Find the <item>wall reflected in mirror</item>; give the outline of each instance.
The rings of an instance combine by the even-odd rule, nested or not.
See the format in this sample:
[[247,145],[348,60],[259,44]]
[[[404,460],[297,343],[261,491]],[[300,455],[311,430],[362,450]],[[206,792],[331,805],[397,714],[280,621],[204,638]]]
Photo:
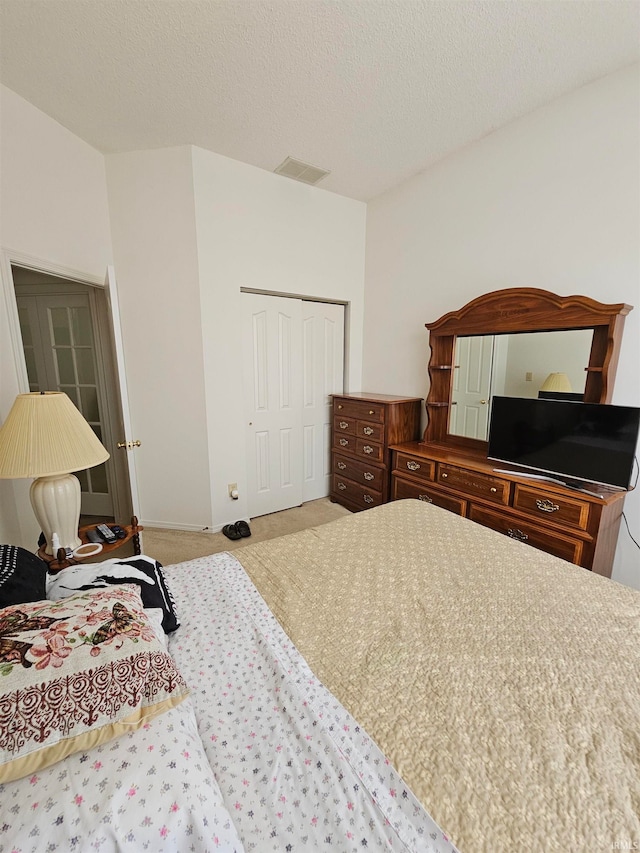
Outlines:
[[[551,373],[564,373],[568,379],[571,394],[584,394],[593,334],[592,329],[476,336],[461,336],[456,339],[452,395],[448,430],[450,434],[487,441],[491,399],[492,395],[503,396],[537,398]],[[567,390],[566,381],[562,386]]]

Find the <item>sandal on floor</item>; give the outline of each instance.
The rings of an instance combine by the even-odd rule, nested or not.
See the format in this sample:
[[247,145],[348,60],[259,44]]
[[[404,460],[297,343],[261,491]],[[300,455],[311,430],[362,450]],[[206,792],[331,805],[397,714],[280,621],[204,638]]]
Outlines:
[[242,537],[247,537],[251,536],[251,531],[248,523],[243,520],[239,520],[241,521],[236,522],[235,527],[238,533]]
[[228,539],[233,540],[237,540],[241,538],[243,534],[240,533],[237,527],[237,524],[229,524],[222,527],[222,532]]

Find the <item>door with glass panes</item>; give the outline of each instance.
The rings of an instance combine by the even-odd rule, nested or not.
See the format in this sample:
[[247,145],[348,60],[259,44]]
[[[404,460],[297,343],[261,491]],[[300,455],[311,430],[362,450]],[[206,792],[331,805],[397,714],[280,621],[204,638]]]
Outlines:
[[[88,292],[62,295],[32,294],[26,295],[24,290],[16,287],[16,296],[30,391],[58,390],[67,394],[86,419],[99,439],[104,442],[106,406],[104,400],[104,389],[96,355],[90,299]],[[113,516],[113,500],[110,492],[107,465],[103,464],[76,473],[81,485],[81,500],[82,514],[105,517]]]

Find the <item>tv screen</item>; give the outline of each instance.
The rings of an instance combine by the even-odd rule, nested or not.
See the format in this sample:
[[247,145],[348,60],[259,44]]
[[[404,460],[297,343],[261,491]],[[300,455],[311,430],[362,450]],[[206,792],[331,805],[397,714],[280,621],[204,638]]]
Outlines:
[[563,400],[570,400],[580,402],[583,400],[583,394],[577,393],[567,392],[541,391],[538,392],[538,398],[542,399]]
[[579,486],[580,482],[601,484],[627,490],[631,484],[640,420],[640,408],[559,400],[493,397],[489,434],[488,457],[493,460],[515,464]]

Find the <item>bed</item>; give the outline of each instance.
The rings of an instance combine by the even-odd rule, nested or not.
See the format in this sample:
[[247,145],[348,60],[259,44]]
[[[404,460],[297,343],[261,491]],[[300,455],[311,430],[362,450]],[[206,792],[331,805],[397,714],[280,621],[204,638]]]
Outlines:
[[[369,850],[464,851],[611,849],[640,840],[640,593],[420,501],[405,499],[302,532],[164,568],[166,586],[181,626],[164,636],[166,652],[188,689],[179,703],[118,737],[80,750],[39,771],[0,784],[0,851],[86,850],[229,851]],[[109,591],[126,597],[134,588],[124,576]],[[88,591],[67,590],[69,603]]]

